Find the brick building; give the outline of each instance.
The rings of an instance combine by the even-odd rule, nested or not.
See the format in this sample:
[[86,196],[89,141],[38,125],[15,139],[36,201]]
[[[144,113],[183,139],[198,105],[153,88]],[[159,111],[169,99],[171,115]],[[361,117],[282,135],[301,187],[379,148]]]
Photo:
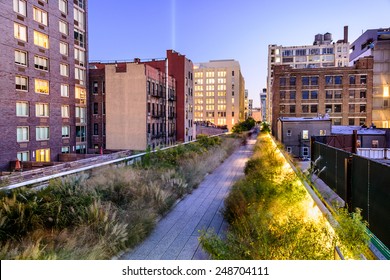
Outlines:
[[114,63],[91,63],[89,81],[90,86],[89,111],[90,128],[89,133],[89,146],[96,152],[102,149],[117,150],[125,149],[136,150],[143,150],[172,145],[176,142],[176,82],[174,78],[155,68],[136,59],[133,63],[126,62]]
[[87,72],[86,63],[88,59],[87,20],[87,0],[68,1],[64,0],[55,1],[39,0],[0,1],[0,28],[1,32],[0,41],[1,46],[0,51],[1,68],[0,73],[0,127],[2,134],[0,141],[0,170],[9,170],[9,162],[18,159],[22,161],[43,162],[52,162],[58,160],[58,155],[62,153],[84,153],[86,149],[86,80]]
[[354,66],[348,67],[310,68],[298,69],[294,69],[287,65],[274,65],[274,75],[272,109],[272,127],[273,133],[276,133],[276,122],[279,117],[316,117],[322,115],[329,114],[331,120],[333,125],[371,125],[372,119],[373,62],[373,57],[366,57],[358,60]]

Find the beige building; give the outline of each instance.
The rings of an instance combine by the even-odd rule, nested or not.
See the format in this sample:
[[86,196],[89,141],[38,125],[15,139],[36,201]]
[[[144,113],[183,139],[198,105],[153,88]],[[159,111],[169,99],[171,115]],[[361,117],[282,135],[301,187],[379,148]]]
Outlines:
[[[170,76],[166,77],[165,73],[146,64],[136,62],[132,63],[115,63],[107,64],[95,63],[91,68],[91,72],[104,68],[104,72],[99,75],[104,75],[105,87],[104,91],[105,97],[105,108],[103,112],[105,143],[106,149],[113,150],[123,149],[138,150],[146,150],[148,147],[152,149],[165,146],[171,145],[176,142],[176,128],[175,109],[176,103],[175,80]],[[100,110],[95,113],[99,114]]]
[[195,122],[209,122],[217,126],[226,126],[230,131],[234,124],[244,120],[245,116],[245,82],[241,71],[239,62],[234,60],[211,60],[211,62],[194,64],[194,118]]

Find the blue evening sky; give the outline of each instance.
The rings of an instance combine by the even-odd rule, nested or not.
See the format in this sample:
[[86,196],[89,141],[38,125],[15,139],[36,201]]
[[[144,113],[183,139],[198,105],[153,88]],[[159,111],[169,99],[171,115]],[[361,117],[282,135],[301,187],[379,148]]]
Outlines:
[[195,63],[218,59],[234,59],[239,60],[250,98],[254,99],[254,107],[259,107],[259,92],[266,87],[268,44],[288,45],[311,45],[315,34],[328,32],[332,33],[334,42],[343,38],[343,25],[349,25],[349,40],[351,44],[364,30],[390,26],[390,0],[297,0],[293,1],[277,0],[137,0],[90,0],[89,5],[89,40],[90,60],[129,60],[137,57],[143,59],[164,58],[167,49],[173,49],[185,55]]

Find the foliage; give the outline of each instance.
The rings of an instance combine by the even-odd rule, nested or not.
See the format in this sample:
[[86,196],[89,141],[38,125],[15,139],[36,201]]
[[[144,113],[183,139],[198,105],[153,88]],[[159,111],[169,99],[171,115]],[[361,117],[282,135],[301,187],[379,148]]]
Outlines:
[[253,118],[249,117],[249,118],[242,122],[240,122],[236,124],[233,126],[232,131],[234,133],[241,133],[244,131],[248,131],[252,129],[256,124],[256,122]]
[[272,144],[270,138],[262,133],[257,142],[254,155],[247,163],[245,169],[246,177],[234,185],[232,190],[225,202],[225,208],[224,215],[230,226],[224,240],[213,232],[202,232],[200,241],[204,249],[215,259],[277,259],[281,260],[290,259],[333,259],[334,247],[337,244],[345,244],[347,250],[359,252],[364,245],[362,241],[364,232],[361,226],[361,216],[357,213],[352,215],[352,219],[344,213],[339,219],[340,225],[335,234],[326,220],[322,215],[313,214],[313,202],[295,174],[291,169],[285,167],[285,161]]
[[270,131],[270,124],[264,121],[264,122],[261,123],[261,132],[265,132],[269,133]]
[[201,141],[154,153],[148,153],[141,166],[103,168],[96,170],[89,176],[85,174],[67,177],[51,181],[48,187],[41,190],[20,189],[6,193],[2,193],[0,199],[0,259],[109,259],[123,249],[133,247],[145,238],[152,231],[158,216],[166,213],[176,200],[188,193],[202,180],[205,175],[219,165],[239,144],[239,139],[228,138],[221,141],[219,137],[209,139],[200,137]]

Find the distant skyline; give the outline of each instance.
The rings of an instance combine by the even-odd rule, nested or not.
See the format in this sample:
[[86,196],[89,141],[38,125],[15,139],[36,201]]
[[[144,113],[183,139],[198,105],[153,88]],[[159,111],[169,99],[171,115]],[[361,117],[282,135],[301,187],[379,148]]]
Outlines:
[[390,0],[363,1],[359,0],[298,1],[244,0],[239,1],[233,0],[117,0],[113,1],[89,1],[89,60],[130,60],[136,57],[143,59],[164,58],[168,48],[185,55],[195,63],[206,62],[219,59],[234,59],[240,62],[241,68],[249,94],[249,98],[254,100],[254,107],[259,107],[260,103],[259,93],[266,87],[268,44],[274,44],[286,46],[303,45],[311,45],[316,34],[330,32],[335,42],[343,37],[343,27],[348,24],[350,44],[368,29],[385,28],[390,26],[389,14],[390,8]]

